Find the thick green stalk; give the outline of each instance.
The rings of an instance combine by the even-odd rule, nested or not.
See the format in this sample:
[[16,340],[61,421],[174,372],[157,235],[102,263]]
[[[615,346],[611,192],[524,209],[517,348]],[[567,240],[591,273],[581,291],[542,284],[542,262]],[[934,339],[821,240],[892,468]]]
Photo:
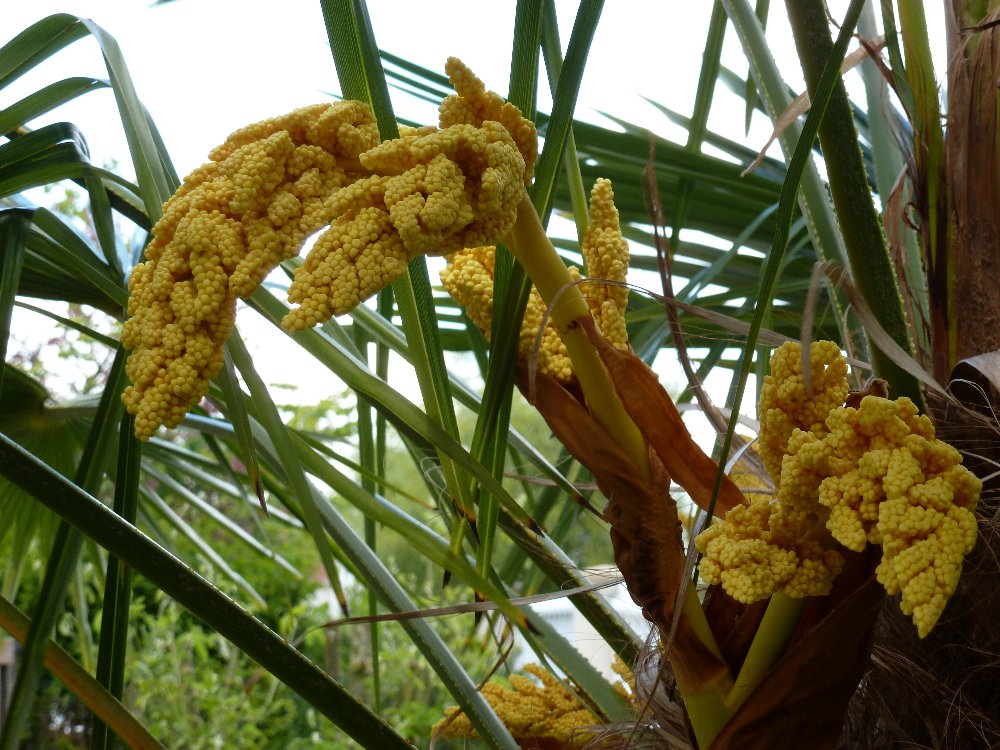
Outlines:
[[[525,269],[545,303],[550,306],[552,318],[559,330],[591,412],[595,418],[618,442],[640,471],[649,473],[648,450],[644,437],[627,413],[616,394],[610,378],[596,351],[577,321],[590,316],[589,308],[578,286],[574,285],[568,270],[548,238],[531,201],[525,196],[520,203],[516,223],[505,242]],[[707,747],[731,715],[725,704],[725,693],[729,688],[729,679],[722,679],[722,685],[714,684],[683,696],[689,719],[701,746]],[[690,584],[685,591],[681,609],[700,641],[716,655],[720,653],[694,588]]]
[[[819,137],[827,170],[830,189],[855,283],[864,296],[876,317],[895,342],[912,354],[912,345],[895,274],[879,218],[871,194],[846,89],[841,79],[836,83],[824,118],[819,127]],[[829,31],[825,5],[822,0],[787,0],[786,4],[800,60],[810,94],[814,93],[833,49],[833,41]],[[916,404],[923,404],[922,392],[916,378],[894,362],[873,343],[871,347],[871,358],[875,374],[888,381],[893,395],[910,397]]]
[[778,591],[772,597],[745,658],[742,667],[726,700],[727,704],[735,713],[769,671],[783,654],[798,623],[806,599],[790,597]]
[[519,204],[517,219],[506,243],[526,271],[545,303],[551,307],[551,315],[566,346],[576,374],[590,409],[599,423],[619,440],[639,469],[648,472],[649,468],[644,438],[627,414],[615,393],[610,378],[597,353],[576,321],[590,316],[590,310],[578,286],[574,285],[568,270],[549,240],[531,200],[525,195]]

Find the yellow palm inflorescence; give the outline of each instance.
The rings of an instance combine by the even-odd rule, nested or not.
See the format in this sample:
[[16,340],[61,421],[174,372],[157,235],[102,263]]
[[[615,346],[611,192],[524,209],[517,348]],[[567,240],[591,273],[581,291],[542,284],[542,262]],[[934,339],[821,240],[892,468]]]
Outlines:
[[[464,249],[448,256],[448,265],[439,273],[443,286],[456,301],[465,308],[467,314],[489,341],[492,329],[495,246]],[[545,314],[546,307],[537,291],[532,287],[526,307],[519,338],[518,359],[526,362],[538,346],[537,368],[539,372],[567,383],[572,377],[572,366],[564,344],[554,323],[549,318],[542,332],[541,340],[537,343],[537,333]]]
[[921,638],[933,628],[958,583],[964,557],[972,550],[978,530],[973,512],[983,483],[964,467],[958,450],[936,438],[933,426],[910,400],[863,396],[858,406],[843,406],[846,384],[832,355],[834,343],[816,342],[812,356],[815,390],[808,402],[797,363],[801,352],[798,343],[785,344],[776,351],[761,394],[761,453],[770,452],[764,464],[775,465],[777,447],[782,445],[774,502],[755,496],[749,506],[735,508],[696,540],[705,556],[700,567],[707,582],[720,584],[738,600],[751,603],[779,590],[796,597],[828,592],[842,559],[837,546],[860,552],[870,543],[882,545],[882,559],[875,574],[890,595],[901,594],[901,609],[912,618]]
[[534,125],[485,87],[459,60],[447,64],[458,93],[441,104],[441,127],[401,128],[401,138],[380,144],[376,123],[366,104],[353,101],[314,105],[242,128],[209,154],[211,161],[191,173],[166,205],[141,263],[130,276],[129,318],[123,332],[123,344],[131,350],[127,371],[132,383],[122,398],[136,418],[136,436],[146,440],[162,425],[175,427],[204,395],[223,364],[222,346],[234,326],[236,299],[250,295],[277,264],[296,255],[307,236],[328,225],[294,278],[288,298],[296,306],[281,322],[287,331],[299,331],[346,312],[400,276],[410,260],[421,254],[439,254],[497,242],[511,227],[538,154]]
[[382,143],[359,156],[370,176],[336,193],[331,204],[332,223],[312,248],[289,288],[289,301],[298,305],[281,322],[286,331],[299,331],[325,321],[334,315],[346,313],[402,275],[410,261],[423,254],[442,255],[466,248],[496,244],[511,228],[517,216],[517,208],[538,152],[534,124],[522,117],[520,111],[486,88],[458,59],[450,58],[447,68],[458,93],[445,99],[440,108],[440,128],[405,129],[399,138]]
[[357,156],[378,141],[374,120],[368,108],[356,101],[312,106],[240,129],[210,154],[211,161],[192,172],[165,206],[145,252],[145,261],[134,268],[129,281],[129,317],[123,329],[122,342],[131,351],[126,370],[132,383],[122,395],[128,411],[136,415],[135,435],[145,441],[162,425],[174,428],[204,395],[223,362],[222,348],[235,322],[236,299],[251,294],[277,264],[297,253],[306,236],[328,222],[326,200],[335,190],[359,177]]
[[[588,709],[552,674],[536,664],[527,664],[524,670],[536,678],[537,682],[528,676],[515,674],[510,677],[510,689],[497,682],[490,682],[483,686],[481,692],[498,716],[517,740],[550,739],[574,746],[582,746],[589,736],[585,730],[600,724],[598,717]],[[476,737],[477,733],[468,718],[456,707],[449,707],[444,718],[434,728],[445,738]]]
[[[596,280],[585,285],[583,292],[598,328],[603,336],[619,348],[626,349],[628,345],[625,321],[629,289],[624,285],[629,263],[629,248],[622,235],[618,211],[614,203],[614,196],[611,181],[601,178],[596,181],[590,196],[590,223],[583,240],[581,248],[588,278]],[[602,283],[598,280],[608,280],[610,284]]]

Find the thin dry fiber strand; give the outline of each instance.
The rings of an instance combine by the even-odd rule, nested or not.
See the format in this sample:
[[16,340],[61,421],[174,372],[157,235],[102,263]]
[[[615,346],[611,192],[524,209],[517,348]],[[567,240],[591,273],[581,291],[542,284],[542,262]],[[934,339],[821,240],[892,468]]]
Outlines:
[[663,646],[654,627],[644,643],[634,666],[633,702],[637,709],[635,720],[616,723],[606,726],[601,733],[584,746],[583,750],[693,750],[689,737],[680,697],[677,692],[668,662],[663,657]]

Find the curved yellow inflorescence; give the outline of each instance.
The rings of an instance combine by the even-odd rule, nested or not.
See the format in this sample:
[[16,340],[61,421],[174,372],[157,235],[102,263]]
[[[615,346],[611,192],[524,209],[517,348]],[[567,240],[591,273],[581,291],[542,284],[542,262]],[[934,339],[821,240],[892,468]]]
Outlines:
[[[936,438],[932,423],[907,397],[892,400],[872,395],[864,396],[857,406],[830,405],[841,393],[839,369],[831,358],[829,342],[816,342],[824,345],[817,355],[825,373],[838,373],[813,394],[828,410],[820,423],[814,405],[803,404],[798,344],[785,344],[775,353],[768,381],[768,419],[761,424],[761,441],[773,450],[779,439],[767,429],[776,429],[781,436],[792,425],[784,444],[774,502],[758,495],[748,506],[735,508],[697,539],[697,548],[705,554],[700,571],[708,582],[721,584],[735,599],[753,602],[779,590],[796,597],[826,592],[840,568],[840,547],[860,552],[869,544],[882,545],[882,559],[875,574],[890,595],[901,594],[901,609],[912,618],[921,638],[931,631],[957,585],[964,558],[972,549],[978,532],[974,511],[983,483],[963,466],[958,450]],[[784,404],[793,414],[780,415]]]
[[382,143],[360,155],[360,162],[371,175],[335,194],[331,204],[332,223],[312,248],[289,288],[289,301],[298,305],[281,322],[286,331],[299,331],[349,311],[402,275],[410,261],[422,254],[442,255],[471,247],[494,245],[511,229],[538,151],[534,125],[522,117],[520,111],[490,91],[459,61],[452,57],[446,66],[458,93],[445,99],[440,108],[440,128],[405,128],[399,138]]
[[192,172],[165,206],[145,252],[145,261],[134,268],[129,281],[129,317],[123,328],[122,344],[131,351],[126,370],[132,383],[122,395],[128,411],[136,416],[135,435],[148,440],[160,425],[174,427],[204,395],[223,362],[223,346],[235,322],[236,299],[251,294],[271,270],[284,259],[295,256],[306,236],[328,222],[327,199],[332,193],[360,176],[357,155],[377,142],[376,124],[367,106],[355,101],[311,106],[240,129],[210,153],[211,161]]
[[234,324],[236,299],[251,294],[276,264],[295,255],[308,235],[329,224],[296,274],[288,298],[297,306],[281,322],[288,331],[298,331],[348,311],[402,274],[410,260],[420,254],[443,254],[470,247],[495,244],[512,227],[538,152],[534,125],[485,86],[454,57],[446,66],[458,92],[441,104],[440,127],[401,128],[401,138],[380,144],[376,123],[366,104],[352,101],[314,105],[242,128],[209,154],[211,161],[194,171],[165,205],[142,264],[130,276],[129,318],[123,333],[123,344],[132,350],[127,370],[132,382],[122,398],[136,417],[136,435],[145,440],[161,425],[176,426],[205,393],[223,363],[222,347]]
[[604,337],[620,349],[627,349],[628,343],[625,321],[629,289],[624,285],[629,263],[629,253],[628,244],[622,236],[618,211],[614,203],[614,195],[610,179],[599,178],[595,183],[590,196],[590,223],[581,247],[588,279],[605,280],[618,283],[603,284],[597,281],[584,285],[584,294],[598,328]]
[[[600,724],[598,717],[588,709],[552,674],[536,664],[527,664],[524,670],[536,678],[537,682],[526,675],[514,674],[509,679],[510,689],[493,680],[482,687],[481,693],[518,742],[533,739],[551,739],[573,746],[582,746],[591,735],[585,730]],[[444,717],[433,730],[446,738],[477,737],[477,733],[468,718],[459,708],[453,706],[446,709]]]

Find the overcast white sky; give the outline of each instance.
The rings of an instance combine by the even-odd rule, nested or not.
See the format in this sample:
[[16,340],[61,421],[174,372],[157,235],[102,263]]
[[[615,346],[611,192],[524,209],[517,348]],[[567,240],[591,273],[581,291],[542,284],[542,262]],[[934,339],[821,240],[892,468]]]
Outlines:
[[[339,89],[318,0],[285,0],[269,5],[228,0],[178,0],[152,8],[143,0],[36,0],[3,3],[0,44],[37,20],[58,11],[92,18],[118,40],[139,94],[160,131],[181,177],[206,160],[208,151],[238,127],[323,99]],[[685,136],[642,98],[648,98],[690,115],[712,3],[711,2],[607,2],[591,52],[577,110],[579,118],[600,121],[598,111],[611,112],[681,141]],[[377,42],[386,50],[438,71],[450,54],[460,56],[493,90],[506,94],[515,5],[514,0],[438,0],[420,3],[368,0]],[[92,93],[33,124],[65,119],[80,125],[97,164],[116,157],[123,173],[130,176],[127,152],[111,92]],[[0,94],[0,108],[48,83],[73,75],[107,76],[95,42],[88,37],[66,49]],[[770,134],[770,125],[759,116],[749,136],[743,136],[743,101],[719,88],[709,127],[757,148]],[[774,4],[767,34],[787,79],[794,88],[802,84],[780,2]],[[397,115],[424,122],[435,121],[434,108],[397,91],[392,94]],[[578,3],[572,0],[556,0],[562,43],[567,44]],[[745,75],[739,42],[730,28],[723,61]],[[835,17],[843,16],[846,0],[830,2]],[[544,87],[539,109],[549,109]],[[941,13],[937,2],[927,11]]]
[[[92,18],[118,39],[139,93],[161,131],[177,168],[182,175],[205,160],[208,151],[231,131],[247,123],[326,98],[325,93],[339,89],[317,0],[288,0],[268,5],[218,0],[180,0],[150,8],[141,0],[37,0],[5,4],[0,36],[4,41],[37,19],[59,11]],[[623,113],[661,131],[670,127],[641,97],[645,96],[684,112],[691,106],[711,3],[608,2],[595,40],[578,110],[581,116],[593,119],[597,110]],[[448,55],[459,55],[492,89],[506,93],[515,3],[454,1],[425,3],[369,2],[376,38],[383,48],[439,71]],[[66,108],[58,117],[81,124],[95,157],[122,155],[122,141],[114,122],[112,95],[98,92]],[[94,42],[88,39],[76,43],[2,96],[0,106],[46,82],[70,75],[106,77]],[[402,95],[393,96],[399,114],[430,121],[435,113]],[[576,2],[558,2],[562,42],[567,44]],[[740,52],[734,33],[726,39],[736,61]],[[722,129],[733,122],[720,112],[716,126]],[[763,122],[754,142],[768,135]],[[781,37],[777,23],[772,34]]]
[[[140,96],[160,130],[181,177],[206,159],[208,151],[238,127],[327,97],[339,89],[318,0],[288,0],[268,5],[227,0],[177,0],[152,8],[143,0],[37,0],[5,3],[0,26],[0,43],[49,13],[64,12],[91,18],[117,38]],[[602,110],[639,122],[660,134],[682,139],[684,134],[673,128],[643,97],[690,115],[712,3],[711,2],[607,2],[593,45],[577,109],[578,117],[597,121]],[[515,5],[514,0],[487,2],[442,0],[420,3],[372,0],[369,6],[376,38],[382,48],[435,70],[441,70],[447,55],[459,55],[493,90],[506,94]],[[110,92],[100,92],[81,98],[45,120],[66,119],[81,126],[97,163],[116,156],[127,171],[126,151]],[[76,43],[0,94],[0,107],[49,82],[71,75],[107,76],[95,44],[89,37]],[[709,127],[755,147],[764,143],[771,126],[759,116],[749,136],[744,136],[741,100],[719,88]],[[767,34],[787,80],[795,88],[802,84],[780,2],[772,10]],[[427,122],[435,120],[434,108],[394,91],[394,106],[400,116]],[[573,0],[556,0],[562,43],[567,44],[578,2]],[[745,67],[736,34],[727,32],[724,61],[744,75]],[[847,0],[830,2],[835,17],[842,16]],[[543,86],[539,108],[548,109],[547,92]],[[939,3],[932,3],[927,13],[940,15]],[[940,31],[941,23],[932,17],[930,26]]]

